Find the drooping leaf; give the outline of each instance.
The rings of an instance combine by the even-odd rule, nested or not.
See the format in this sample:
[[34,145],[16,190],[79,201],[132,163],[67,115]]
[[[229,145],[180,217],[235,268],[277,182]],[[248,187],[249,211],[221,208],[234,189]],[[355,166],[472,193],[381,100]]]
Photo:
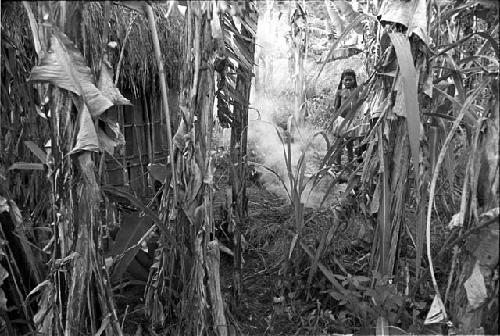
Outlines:
[[86,64],[82,54],[69,38],[64,34],[55,30],[51,38],[51,46],[49,52],[45,54],[39,66],[36,66],[32,69],[29,80],[36,82],[48,82],[61,88],[70,91],[83,98],[88,110],[93,117],[97,117],[113,105],[112,101],[108,98],[94,85],[91,70]]
[[30,1],[23,1],[23,4],[27,12],[27,14],[32,34],[34,46],[36,52],[39,58],[43,55],[42,54],[43,50],[40,42],[39,33],[39,26],[37,21],[36,20],[30,5]]
[[107,135],[105,131],[102,128],[98,127],[97,130],[97,135],[100,149],[110,154],[110,155],[114,155],[114,149],[117,145],[118,147],[118,142],[113,139]]
[[36,157],[43,163],[47,162],[46,161],[46,153],[41,149],[32,141],[24,141],[25,146],[29,148]]
[[155,212],[154,212],[144,205],[142,201],[135,196],[131,194],[119,187],[108,185],[101,186],[101,190],[106,193],[108,197],[120,202],[128,202],[142,211],[148,216],[152,218],[157,225],[158,223],[161,230],[162,228],[162,223],[161,219],[157,216]]
[[343,32],[345,25],[345,21],[340,18],[338,11],[333,8],[330,6],[332,5],[330,0],[324,0],[327,11],[329,17],[334,29],[336,34],[340,34]]
[[132,105],[129,100],[124,97],[114,84],[113,79],[112,72],[112,68],[108,61],[104,60],[101,64],[101,68],[100,75],[98,83],[98,88],[102,93],[105,96],[110,100],[111,100],[114,105]]
[[390,33],[389,35],[394,45],[400,69],[400,73],[402,80],[405,108],[405,115],[407,122],[409,136],[414,168],[416,173],[416,177],[417,187],[419,184],[419,180],[420,140],[420,131],[421,127],[420,122],[420,113],[418,101],[417,83],[416,80],[417,76],[412,57],[409,41],[407,37],[400,33]]
[[[344,19],[342,20],[343,19],[339,17],[337,18],[344,22],[342,22],[341,26],[345,28],[346,24],[347,23],[355,21],[361,14],[353,9],[352,4],[344,0],[336,0],[332,2],[338,12]],[[354,28],[355,32],[361,35],[362,31],[362,27],[359,25]],[[337,33],[342,33],[342,30]]]
[[9,275],[8,271],[0,265],[0,287],[3,283],[3,282]]
[[82,151],[88,151],[99,152],[99,141],[94,123],[86,105],[83,105],[82,109],[79,111],[78,118],[78,129],[76,145],[75,146],[70,153],[70,155],[78,153]]
[[424,326],[426,324],[440,323],[446,320],[446,314],[445,307],[443,303],[439,294],[436,294],[431,305],[430,309],[424,322]]
[[[330,282],[333,286],[339,293],[343,294],[347,291],[346,290],[339,282],[336,278],[336,274],[335,274],[329,269],[320,262],[317,263],[319,269],[320,269],[323,274]],[[304,251],[308,255],[311,260],[314,260],[314,255],[307,245],[300,241],[300,245]]]
[[330,50],[327,56],[323,62],[317,75],[315,76],[312,87],[314,87],[316,82],[323,70],[328,60],[333,57],[332,56],[337,47],[344,38],[348,35],[350,31],[354,29],[360,24],[363,19],[368,18],[368,16],[364,15],[359,15],[354,21],[350,23],[342,33],[338,39],[336,40],[330,48]]
[[0,309],[3,309],[5,312],[7,309],[7,299],[3,290],[4,289],[0,289]]
[[390,335],[389,331],[389,327],[388,322],[386,318],[382,316],[380,316],[377,318],[376,329],[376,335],[379,336],[386,336]]
[[137,253],[141,246],[137,244],[143,236],[153,224],[153,219],[148,216],[139,216],[138,212],[123,215],[123,220],[115,240],[111,255],[118,258],[118,260],[113,269],[112,276],[111,275],[112,281],[116,281],[120,279],[130,263]]
[[9,170],[13,170],[17,169],[22,170],[44,170],[44,168],[43,164],[39,163],[32,163],[20,162],[16,162],[9,167]]
[[121,131],[120,124],[116,121],[106,118],[102,118],[99,120],[99,124],[97,128],[97,132],[99,143],[100,149],[106,151],[113,156],[115,147],[125,145],[125,140],[124,136]]
[[[6,198],[2,196],[0,196],[0,213],[7,212],[9,212],[10,208],[10,207]],[[1,245],[0,246],[0,256],[2,256],[3,250],[2,252]],[[0,242],[4,242],[2,241],[0,241]]]
[[158,181],[162,183],[166,183],[166,181],[170,180],[171,172],[171,167],[164,164],[158,163],[149,163],[147,167],[149,174],[157,181]]
[[408,36],[414,33],[420,37],[427,45],[429,41],[427,29],[427,1],[425,0],[406,1],[394,0],[386,0],[383,1],[378,14],[381,21],[385,21],[399,23],[407,27],[408,27]]
[[114,5],[115,4],[121,5],[137,12],[142,15],[146,16],[146,14],[143,7],[146,2],[144,1],[113,1]]
[[212,33],[212,37],[215,39],[219,39],[223,38],[223,36],[219,14],[219,10],[218,10],[217,6],[213,6],[213,17],[211,21],[210,21]]
[[249,104],[248,103],[244,97],[235,89],[230,85],[226,85],[226,94],[233,100],[239,104],[243,106],[247,106]]
[[480,263],[478,259],[473,269],[472,273],[469,278],[465,281],[464,285],[466,292],[468,301],[471,308],[474,309],[478,308],[480,305],[488,299],[488,293],[487,289],[485,285],[485,280],[480,268]]

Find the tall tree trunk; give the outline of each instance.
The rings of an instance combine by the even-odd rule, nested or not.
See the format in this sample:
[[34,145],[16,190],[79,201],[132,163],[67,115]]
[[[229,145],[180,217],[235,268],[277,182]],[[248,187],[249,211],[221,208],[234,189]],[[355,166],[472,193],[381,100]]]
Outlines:
[[[237,92],[241,95],[246,105],[235,103],[234,107],[233,120],[231,131],[230,151],[231,159],[231,180],[232,190],[231,199],[232,213],[235,217],[234,238],[234,244],[233,289],[233,305],[235,308],[239,306],[242,288],[241,279],[241,236],[242,228],[245,227],[248,221],[248,200],[246,191],[247,177],[247,148],[248,126],[248,106],[250,95],[252,74],[248,69],[243,66],[239,66],[236,87]],[[242,37],[236,36],[239,41],[250,53],[251,60],[253,61],[255,50],[255,43],[253,34],[241,24],[241,31]]]

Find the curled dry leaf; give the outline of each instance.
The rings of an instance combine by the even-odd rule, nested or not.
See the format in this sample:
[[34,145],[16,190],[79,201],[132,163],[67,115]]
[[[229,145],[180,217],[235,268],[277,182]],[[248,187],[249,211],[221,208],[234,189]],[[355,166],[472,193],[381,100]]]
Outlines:
[[387,0],[382,2],[378,15],[381,21],[385,21],[399,23],[407,27],[408,27],[408,37],[413,33],[417,34],[427,45],[429,41],[427,29],[427,2],[424,0],[409,1],[391,0]]
[[464,286],[466,291],[468,302],[472,309],[478,308],[488,297],[488,295],[484,280],[484,277],[481,271],[480,263],[478,259],[475,265],[472,272],[471,276],[465,281]]
[[81,111],[79,111],[78,119],[79,131],[78,131],[76,144],[70,154],[74,154],[83,151],[90,151],[99,152],[99,141],[94,123],[86,105],[84,105]]
[[112,72],[112,68],[108,61],[104,60],[101,66],[101,70],[98,85],[99,90],[101,91],[103,95],[107,97],[115,105],[131,105],[130,101],[124,97],[120,92],[115,86],[113,80]]
[[448,225],[448,229],[451,230],[456,227],[461,227],[463,224],[463,215],[462,213],[458,213],[454,215],[453,216]]
[[439,295],[437,293],[434,297],[434,298],[429,311],[425,320],[424,325],[438,323],[442,322],[446,320],[446,314],[445,307]]
[[66,35],[56,30],[51,37],[51,49],[43,58],[40,65],[33,68],[31,72],[29,80],[35,82],[49,82],[54,85],[72,92],[83,98],[88,110],[93,117],[98,117],[113,104],[111,100],[104,95],[93,83],[91,69],[86,65],[84,57],[79,50]]
[[147,165],[148,172],[152,178],[159,182],[164,183],[168,180],[169,180],[172,174],[170,165],[168,166],[164,164],[158,163],[151,163]]

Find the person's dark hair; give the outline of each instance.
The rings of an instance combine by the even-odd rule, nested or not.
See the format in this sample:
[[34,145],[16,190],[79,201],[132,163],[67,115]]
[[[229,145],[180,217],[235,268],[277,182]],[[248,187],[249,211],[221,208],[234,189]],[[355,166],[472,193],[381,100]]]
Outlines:
[[350,69],[347,69],[342,72],[340,81],[338,87],[339,90],[343,89],[343,84],[342,86],[343,79],[347,76],[352,76],[354,79],[354,83],[353,87],[355,88],[357,87],[356,74],[354,70]]

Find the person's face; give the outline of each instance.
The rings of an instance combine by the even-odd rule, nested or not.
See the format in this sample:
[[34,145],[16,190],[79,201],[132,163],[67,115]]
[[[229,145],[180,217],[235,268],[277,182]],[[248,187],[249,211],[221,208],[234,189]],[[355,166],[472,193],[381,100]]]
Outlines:
[[350,89],[354,87],[355,80],[353,76],[348,75],[344,77],[343,82],[343,86],[348,89]]

